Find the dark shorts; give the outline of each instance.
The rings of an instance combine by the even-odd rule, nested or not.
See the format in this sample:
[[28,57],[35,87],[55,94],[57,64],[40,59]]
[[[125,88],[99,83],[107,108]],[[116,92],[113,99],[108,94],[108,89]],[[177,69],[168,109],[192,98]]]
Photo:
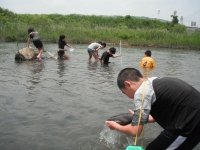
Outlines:
[[[172,131],[165,130],[163,131],[162,131],[158,137],[148,145],[147,144],[146,150],[157,150],[155,149],[162,150],[167,149],[179,136],[176,132]],[[199,145],[200,139],[200,134],[198,133],[197,134],[191,135],[189,135],[189,136],[185,138],[186,139],[177,144],[176,150],[192,150],[198,143]]]
[[63,51],[59,51],[57,52],[59,56],[60,57],[64,57],[62,56],[66,53]]
[[89,54],[93,54],[95,51],[89,48],[87,49]]
[[43,42],[42,44],[41,40],[37,39],[39,40],[33,40],[33,44],[34,44],[36,48],[42,48],[43,46]]

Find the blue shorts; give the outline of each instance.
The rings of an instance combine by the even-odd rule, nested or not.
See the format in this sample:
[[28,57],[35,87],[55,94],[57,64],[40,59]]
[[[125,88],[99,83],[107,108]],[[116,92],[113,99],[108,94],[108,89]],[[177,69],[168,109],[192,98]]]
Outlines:
[[93,54],[95,51],[89,48],[87,49],[89,54]]

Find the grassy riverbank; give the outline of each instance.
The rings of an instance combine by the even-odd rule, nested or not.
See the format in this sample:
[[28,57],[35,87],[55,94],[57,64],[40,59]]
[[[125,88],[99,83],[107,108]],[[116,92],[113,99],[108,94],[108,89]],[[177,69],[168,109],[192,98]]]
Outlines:
[[29,27],[33,27],[37,31],[39,32],[43,42],[52,42],[56,43],[60,34],[65,34],[67,37],[67,41],[72,44],[75,43],[84,44],[88,44],[95,41],[103,41],[107,43],[117,43],[121,40],[123,44],[138,46],[150,46],[171,48],[192,49],[200,49],[200,32],[189,34],[186,31],[186,27],[182,25],[175,25],[170,22],[162,22],[158,20],[143,19],[132,17],[128,15],[124,17],[120,16],[101,16],[71,15],[64,15],[54,14],[44,15],[16,14],[0,7],[0,30],[1,34],[0,41],[10,42],[11,41],[19,41],[26,42],[28,37],[27,30]]

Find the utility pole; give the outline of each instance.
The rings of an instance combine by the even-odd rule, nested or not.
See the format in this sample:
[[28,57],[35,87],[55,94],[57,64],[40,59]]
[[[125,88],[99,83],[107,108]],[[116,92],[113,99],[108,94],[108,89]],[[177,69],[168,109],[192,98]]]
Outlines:
[[159,11],[158,9],[158,21],[159,19],[160,9]]
[[180,24],[183,24],[183,16],[181,16],[180,20]]

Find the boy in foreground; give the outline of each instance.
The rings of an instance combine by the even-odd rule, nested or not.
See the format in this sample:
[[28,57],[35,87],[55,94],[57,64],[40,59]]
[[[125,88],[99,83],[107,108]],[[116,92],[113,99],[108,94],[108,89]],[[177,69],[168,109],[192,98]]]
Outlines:
[[[168,77],[159,78],[157,77],[153,77],[145,79],[142,75],[137,69],[133,68],[125,68],[119,73],[117,81],[118,86],[121,91],[130,98],[133,99],[133,111],[129,110],[133,115],[132,123],[125,126],[122,126],[117,123],[113,121],[106,121],[106,125],[111,129],[114,129],[129,135],[135,136],[138,129],[138,136],[141,132],[144,124],[146,124],[149,122],[156,122],[164,129],[157,138],[148,145],[147,144],[146,150],[163,150],[168,148],[177,138],[181,136],[186,137],[179,145],[175,150],[190,150],[194,148],[200,141],[200,93],[194,88],[190,85],[183,81],[179,79]],[[142,115],[139,127],[138,125],[139,116],[141,105],[142,107]],[[142,104],[142,96],[144,92],[144,100],[143,107]]]
[[113,55],[116,53],[116,49],[113,47],[110,48],[102,54],[100,61],[101,61],[101,64],[108,64],[109,63],[109,59],[110,57],[114,58],[122,56],[122,54],[121,53],[117,55]]

